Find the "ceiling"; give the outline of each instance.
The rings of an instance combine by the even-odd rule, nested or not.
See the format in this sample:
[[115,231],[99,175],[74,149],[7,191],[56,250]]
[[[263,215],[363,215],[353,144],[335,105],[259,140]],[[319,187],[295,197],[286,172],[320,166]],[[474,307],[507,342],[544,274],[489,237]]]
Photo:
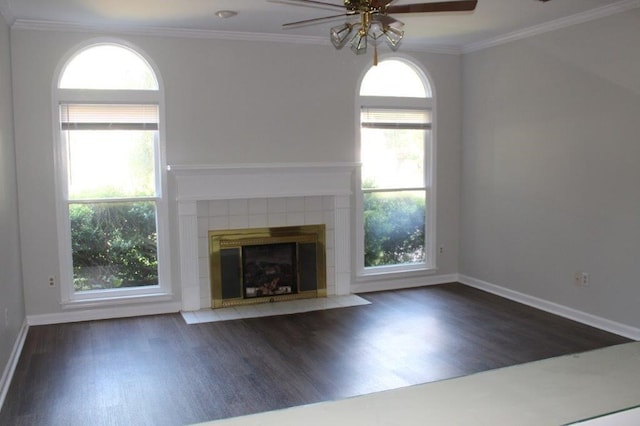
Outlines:
[[[336,14],[336,9],[322,7],[305,7],[282,0],[129,0],[125,1],[103,0],[0,0],[0,11],[7,21],[17,27],[63,28],[190,36],[272,40],[311,43],[328,43],[328,29],[345,20],[341,18],[318,24],[286,29],[281,28],[283,23]],[[404,44],[416,49],[436,49],[456,51],[472,50],[503,41],[598,18],[640,6],[640,0],[551,0],[545,3],[535,0],[479,0],[475,12],[427,14],[405,14],[396,17],[406,23]],[[217,10],[231,10],[239,12],[237,16],[225,20],[214,15]],[[393,4],[407,4],[434,1],[430,0],[395,0]],[[342,0],[323,0],[329,3],[342,4]]]

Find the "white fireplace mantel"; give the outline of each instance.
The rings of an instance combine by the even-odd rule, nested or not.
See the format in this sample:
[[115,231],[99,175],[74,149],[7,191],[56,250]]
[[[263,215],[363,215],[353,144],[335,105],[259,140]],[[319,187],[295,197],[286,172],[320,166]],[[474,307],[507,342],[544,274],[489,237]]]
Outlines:
[[180,272],[182,299],[182,309],[187,312],[201,309],[198,270],[198,241],[197,202],[207,200],[220,200],[320,196],[334,196],[335,249],[334,254],[336,294],[349,294],[351,277],[350,223],[353,174],[359,165],[355,163],[288,163],[284,164],[214,165],[173,165],[167,167],[175,182],[176,199],[178,204],[178,225],[180,257]]

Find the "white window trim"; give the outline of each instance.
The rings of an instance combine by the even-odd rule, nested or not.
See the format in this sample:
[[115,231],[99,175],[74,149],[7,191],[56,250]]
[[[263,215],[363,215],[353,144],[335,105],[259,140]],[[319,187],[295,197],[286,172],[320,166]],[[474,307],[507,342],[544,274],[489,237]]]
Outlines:
[[436,272],[437,268],[436,241],[436,206],[437,198],[436,194],[437,158],[437,112],[435,99],[436,95],[434,86],[429,76],[415,61],[404,58],[394,57],[388,57],[383,59],[396,59],[409,64],[419,73],[424,83],[430,87],[431,97],[421,98],[360,96],[359,92],[362,81],[369,68],[363,73],[357,86],[355,111],[356,123],[356,157],[360,162],[361,138],[360,112],[362,107],[414,109],[426,109],[431,111],[432,116],[431,139],[429,146],[430,151],[425,153],[425,169],[428,173],[425,177],[425,189],[427,199],[425,229],[427,256],[424,262],[412,264],[395,265],[365,268],[364,263],[364,199],[361,187],[361,167],[355,172],[355,205],[354,234],[356,255],[354,261],[355,281],[361,283],[372,282],[387,278],[391,275],[395,278],[408,278]]
[[[158,302],[172,299],[169,229],[169,209],[166,193],[167,173],[166,150],[164,139],[166,134],[165,119],[164,85],[157,67],[141,49],[121,40],[100,38],[88,41],[75,47],[60,61],[52,86],[52,119],[55,141],[54,145],[58,250],[60,274],[59,280],[61,296],[60,303],[63,308],[83,308],[115,305],[138,302]],[[158,105],[160,122],[156,147],[157,171],[156,176],[158,192],[156,197],[148,198],[156,202],[157,212],[158,285],[124,289],[115,289],[75,292],[73,286],[73,274],[71,246],[71,234],[68,210],[68,202],[65,147],[59,122],[59,105],[65,103],[127,103],[136,104],[145,103]],[[158,90],[100,90],[62,89],[58,88],[61,75],[67,65],[79,51],[101,44],[110,44],[129,48],[145,60],[154,73],[158,83]]]

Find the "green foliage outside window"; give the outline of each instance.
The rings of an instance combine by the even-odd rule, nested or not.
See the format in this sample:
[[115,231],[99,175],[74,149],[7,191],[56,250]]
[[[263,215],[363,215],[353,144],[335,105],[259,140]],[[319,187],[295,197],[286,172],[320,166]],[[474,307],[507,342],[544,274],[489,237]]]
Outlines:
[[71,204],[70,209],[72,251],[75,291],[80,291],[154,285],[158,285],[156,215],[155,202],[127,202],[119,203]]
[[423,262],[425,258],[425,200],[423,191],[386,193],[374,193],[364,194],[365,254],[365,267],[383,266]]

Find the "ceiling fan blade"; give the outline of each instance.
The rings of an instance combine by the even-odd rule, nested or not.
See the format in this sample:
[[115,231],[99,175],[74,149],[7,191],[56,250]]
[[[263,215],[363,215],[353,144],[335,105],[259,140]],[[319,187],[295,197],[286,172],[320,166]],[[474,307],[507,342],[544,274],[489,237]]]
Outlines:
[[340,17],[351,16],[355,14],[355,12],[350,12],[341,14],[322,17],[303,20],[299,21],[291,22],[283,24],[283,28],[290,27],[304,25],[321,21],[326,20],[334,19]]
[[321,1],[313,0],[268,0],[269,2],[276,3],[290,4],[294,3],[300,6],[324,6],[342,9],[344,9],[344,4],[337,4],[329,3]]
[[393,24],[397,23],[401,26],[405,25],[404,24],[404,23],[390,16],[383,14],[375,14],[373,19],[378,21],[382,23],[385,26],[389,26]]
[[384,9],[384,13],[394,14],[399,13],[411,13],[434,12],[447,12],[470,11],[474,10],[477,5],[477,0],[463,0],[461,1],[450,1],[426,3],[402,5],[396,5],[386,6]]
[[393,1],[394,0],[371,0],[371,6],[375,8],[383,7],[387,5]]

